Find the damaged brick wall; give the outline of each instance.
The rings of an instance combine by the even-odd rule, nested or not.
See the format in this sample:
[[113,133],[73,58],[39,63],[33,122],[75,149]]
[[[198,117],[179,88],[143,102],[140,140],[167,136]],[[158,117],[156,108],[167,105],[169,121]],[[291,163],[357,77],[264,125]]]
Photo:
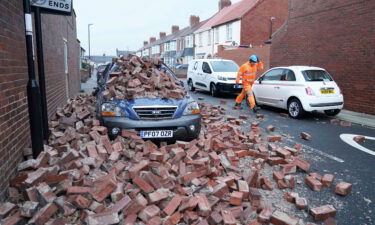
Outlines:
[[[230,49],[226,50],[223,46],[219,46],[218,51],[218,56],[224,59],[229,59],[234,61],[240,66],[249,60],[249,56],[254,54],[257,55],[264,64],[264,70],[268,70],[269,68],[270,56],[270,48],[269,44],[264,46],[260,46],[251,48],[244,48]],[[261,73],[257,74],[261,76]]]
[[249,45],[258,46],[264,44],[264,40],[265,41],[269,39],[270,31],[270,18],[275,17],[276,19],[273,23],[273,29],[274,31],[280,28],[280,27],[286,20],[288,16],[288,0],[268,0],[266,1],[260,1],[255,8],[249,11],[243,18],[241,22],[241,45]]
[[[9,179],[14,175],[17,163],[21,161],[23,148],[30,146],[29,122],[26,87],[28,81],[24,24],[23,4],[22,1],[10,0],[8,1],[0,1],[0,113],[0,200],[4,198]],[[63,36],[67,39],[68,43],[69,73],[68,77],[69,83],[69,94],[72,96],[78,93],[80,84],[79,79],[79,44],[76,38],[75,17],[44,15],[42,17],[43,22],[42,26],[44,31],[44,46],[47,92],[48,106],[50,117],[56,110],[56,108],[66,102],[67,98],[66,94],[66,78],[64,73],[63,42]]]
[[373,63],[375,56],[374,48],[375,46],[374,38],[375,34],[373,13],[375,9],[375,2],[367,0],[362,1],[356,0],[344,0],[340,1],[328,0],[319,0],[312,2],[291,0],[289,10],[289,18],[287,22],[276,34],[273,39],[273,43],[271,49],[271,66],[292,65],[311,65],[325,68],[329,71],[344,93],[345,103],[345,109],[360,112],[371,114],[375,114],[375,108],[373,102],[375,91],[375,78],[373,70]]

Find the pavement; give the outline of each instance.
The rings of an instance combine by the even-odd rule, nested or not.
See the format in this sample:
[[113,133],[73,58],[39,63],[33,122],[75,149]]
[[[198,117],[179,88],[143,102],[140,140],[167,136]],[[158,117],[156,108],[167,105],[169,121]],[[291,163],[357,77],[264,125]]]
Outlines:
[[82,83],[81,84],[81,92],[88,94],[91,94],[94,90],[95,87],[97,87],[97,83],[96,70],[93,70],[92,74],[88,80],[86,82]]
[[[227,114],[236,117],[240,115],[247,115],[251,117],[244,126],[244,130],[248,129],[250,123],[254,121],[260,122],[262,128],[272,125],[276,127],[278,132],[284,139],[278,146],[293,146],[298,143],[303,144],[303,148],[305,152],[303,156],[311,162],[312,166],[310,171],[318,173],[322,175],[329,173],[335,176],[334,182],[345,181],[353,184],[353,188],[351,194],[345,197],[338,196],[334,192],[334,186],[315,192],[311,190],[305,185],[299,185],[294,191],[307,198],[309,207],[322,206],[320,205],[331,204],[338,210],[336,218],[338,224],[368,224],[366,225],[375,224],[375,193],[373,188],[375,185],[375,172],[374,167],[375,159],[375,121],[373,116],[354,113],[345,110],[336,117],[336,119],[353,122],[352,126],[348,127],[343,127],[339,125],[334,125],[330,123],[331,117],[326,116],[324,113],[315,113],[307,114],[304,118],[299,120],[281,117],[279,113],[288,113],[284,110],[268,107],[262,107],[258,113],[265,115],[265,119],[258,120],[243,101],[243,110],[233,110],[235,95],[228,95],[217,98],[211,97],[208,92],[198,92],[195,93],[191,92],[188,93],[197,100],[199,96],[204,98],[202,102],[216,105],[220,105],[220,100],[227,100],[227,104],[222,106],[226,108]],[[368,139],[359,145],[345,143],[342,137],[349,134],[366,136],[374,140]],[[301,132],[307,132],[313,137],[312,141],[308,141],[302,140],[299,136]],[[296,179],[303,183],[305,177],[301,176]],[[310,220],[306,215],[305,221]],[[363,147],[369,151],[363,151]]]

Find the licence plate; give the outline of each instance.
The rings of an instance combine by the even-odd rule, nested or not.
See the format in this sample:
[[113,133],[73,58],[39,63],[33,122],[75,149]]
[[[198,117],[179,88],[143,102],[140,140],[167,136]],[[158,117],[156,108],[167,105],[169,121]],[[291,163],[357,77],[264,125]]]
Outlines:
[[334,90],[332,89],[328,89],[330,90],[320,90],[321,92],[321,94],[334,94]]
[[[243,88],[243,85],[238,85],[238,88]],[[236,85],[234,85],[234,88],[236,88]]]
[[169,138],[173,137],[173,131],[171,130],[152,130],[148,131],[140,131],[140,137],[143,138]]

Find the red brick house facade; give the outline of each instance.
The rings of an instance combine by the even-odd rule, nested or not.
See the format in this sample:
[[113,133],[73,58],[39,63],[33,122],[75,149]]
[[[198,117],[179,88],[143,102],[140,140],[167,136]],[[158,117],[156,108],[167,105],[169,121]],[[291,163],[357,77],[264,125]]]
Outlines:
[[271,55],[271,67],[285,65],[311,65],[325,68],[330,72],[344,93],[345,103],[345,109],[371,114],[375,114],[375,75],[374,70],[375,50],[375,19],[374,15],[375,9],[375,1],[367,0],[342,0],[338,1],[334,0],[319,0],[311,1],[289,0],[289,16],[287,21],[279,31],[274,36],[272,40]]
[[[23,2],[16,0],[10,0],[6,1],[0,1],[0,113],[0,200],[6,196],[6,192],[9,181],[15,174],[18,162],[22,161],[23,154],[23,149],[30,146],[29,120],[26,87],[28,79],[26,55],[26,50],[23,6]],[[48,110],[50,118],[57,108],[66,102],[67,98],[73,96],[79,92],[80,88],[79,63],[80,51],[80,45],[77,39],[75,13],[71,16],[42,15],[43,29],[46,83]],[[67,59],[68,68],[65,68],[65,56]]]

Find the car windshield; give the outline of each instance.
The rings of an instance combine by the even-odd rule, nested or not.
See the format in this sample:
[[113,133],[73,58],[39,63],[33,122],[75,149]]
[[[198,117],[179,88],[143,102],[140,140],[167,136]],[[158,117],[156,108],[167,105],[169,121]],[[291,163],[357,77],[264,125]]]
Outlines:
[[233,62],[229,61],[212,61],[211,64],[212,67],[214,72],[237,72],[239,68],[238,65]]
[[324,81],[333,81],[333,80],[329,73],[323,70],[304,70],[306,71],[302,71],[302,73],[304,77],[307,82]]

